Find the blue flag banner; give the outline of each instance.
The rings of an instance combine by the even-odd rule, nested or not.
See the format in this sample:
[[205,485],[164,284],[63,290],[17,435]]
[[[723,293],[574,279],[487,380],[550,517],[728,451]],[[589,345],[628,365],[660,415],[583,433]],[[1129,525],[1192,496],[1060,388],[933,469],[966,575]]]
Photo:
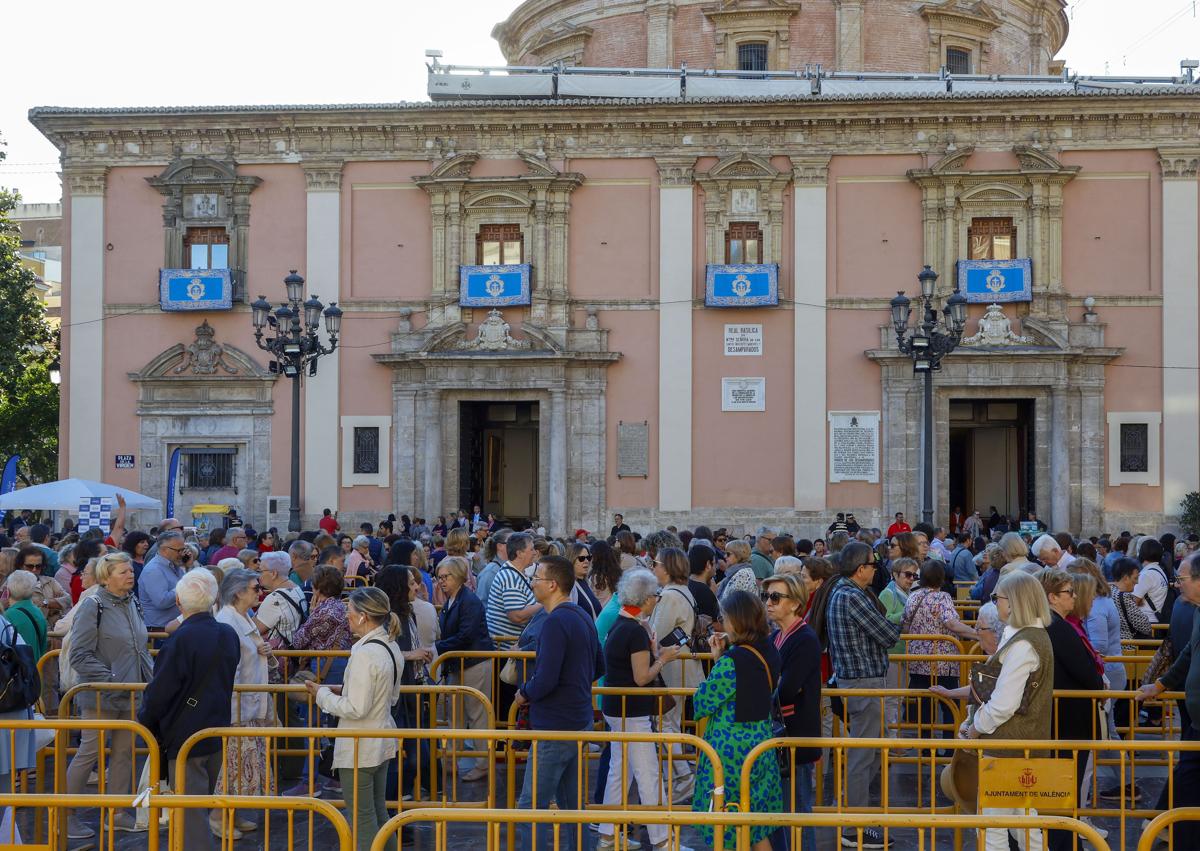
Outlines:
[[164,311],[229,310],[232,306],[232,285],[230,269],[189,270],[185,269],[160,269],[160,307]]
[[530,276],[531,266],[527,264],[508,265],[460,266],[460,307],[495,307],[529,305],[531,301],[530,290]]
[[1029,258],[1010,260],[961,260],[957,262],[958,289],[966,298],[968,302],[989,304],[1007,302],[1030,301],[1032,297],[1032,285],[1031,262]]
[[774,264],[742,265],[711,265],[706,266],[706,284],[705,305],[711,307],[753,307],[778,305],[778,266]]
[[[12,455],[8,459],[0,476],[0,495],[9,493],[15,490],[16,486],[17,469],[20,458],[20,455]],[[0,522],[6,519],[7,511],[0,511]]]
[[173,450],[170,460],[167,485],[166,517],[173,517],[174,513],[176,492],[181,450],[177,448]]

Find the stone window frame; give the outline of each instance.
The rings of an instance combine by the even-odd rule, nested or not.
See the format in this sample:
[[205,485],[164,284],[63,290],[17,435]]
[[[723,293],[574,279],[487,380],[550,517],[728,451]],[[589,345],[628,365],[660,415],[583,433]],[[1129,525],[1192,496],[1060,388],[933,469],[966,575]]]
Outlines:
[[[250,195],[262,182],[261,178],[237,174],[237,162],[219,160],[208,157],[184,157],[177,155],[160,174],[145,179],[164,197],[163,211],[164,245],[162,269],[190,268],[190,258],[186,255],[185,242],[189,227],[224,228],[228,239],[228,259],[235,301],[244,301],[246,289],[245,272],[248,266],[248,234],[250,219]],[[187,202],[188,198],[198,194],[214,194],[218,196],[217,216],[191,217]]]
[[[1142,485],[1154,487],[1161,487],[1161,465],[1162,413],[1157,411],[1143,412],[1111,412],[1107,413],[1108,433],[1107,437],[1108,447],[1107,455],[1108,477],[1108,486],[1115,487],[1126,485]],[[1120,425],[1139,424],[1147,426],[1148,442],[1147,452],[1148,462],[1146,472],[1121,472],[1120,467]]]
[[951,48],[966,50],[971,54],[971,74],[985,74],[985,61],[990,54],[992,33],[1003,21],[983,0],[970,9],[958,4],[958,0],[950,0],[944,3],[924,5],[919,10],[922,17],[926,19],[929,30],[929,73],[938,73],[946,64],[947,50]]
[[776,71],[790,69],[790,41],[791,21],[800,11],[800,4],[791,5],[783,0],[770,0],[767,6],[739,8],[740,4],[736,1],[707,9],[703,12],[715,29],[715,64],[718,69],[735,71],[738,67],[738,45],[748,42],[767,42],[767,70]]
[[[392,417],[388,415],[344,415],[340,417],[341,437],[342,487],[371,486],[382,488],[390,488],[390,450]],[[379,432],[379,455],[378,472],[374,474],[354,473],[354,428],[377,428]]]
[[[755,222],[762,233],[760,263],[781,265],[783,256],[784,192],[792,182],[793,174],[775,168],[767,157],[743,153],[722,159],[706,172],[695,173],[695,183],[704,191],[705,231],[705,264],[725,265],[727,233],[732,222]],[[758,213],[732,212],[732,191],[736,188],[752,188],[758,191]]]

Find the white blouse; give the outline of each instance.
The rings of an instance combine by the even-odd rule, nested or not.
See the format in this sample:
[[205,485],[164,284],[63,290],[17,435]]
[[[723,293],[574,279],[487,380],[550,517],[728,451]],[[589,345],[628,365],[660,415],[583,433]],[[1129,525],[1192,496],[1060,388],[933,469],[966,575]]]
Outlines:
[[[377,627],[354,643],[344,675],[341,695],[336,694],[327,687],[320,687],[315,701],[322,710],[339,718],[338,729],[362,729],[385,730],[396,728],[390,709],[398,702],[405,661],[399,648],[388,636],[384,627]],[[357,767],[366,768],[379,766],[397,754],[397,739],[361,739],[335,738],[333,768],[355,768],[355,745],[358,745]]]

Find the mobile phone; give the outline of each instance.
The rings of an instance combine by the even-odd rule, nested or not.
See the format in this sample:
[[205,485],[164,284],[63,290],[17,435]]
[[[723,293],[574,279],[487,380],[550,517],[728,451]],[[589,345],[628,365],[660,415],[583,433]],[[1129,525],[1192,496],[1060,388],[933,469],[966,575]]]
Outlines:
[[667,647],[683,645],[688,641],[688,635],[681,627],[677,627],[659,641],[659,645]]

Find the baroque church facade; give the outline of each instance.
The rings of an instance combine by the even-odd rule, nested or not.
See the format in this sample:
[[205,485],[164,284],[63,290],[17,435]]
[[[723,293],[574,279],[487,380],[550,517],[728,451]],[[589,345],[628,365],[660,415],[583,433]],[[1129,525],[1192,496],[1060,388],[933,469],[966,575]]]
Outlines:
[[[955,508],[1037,513],[1054,528],[1086,533],[1169,526],[1185,493],[1200,488],[1200,259],[1200,87],[1187,77],[1141,81],[1074,77],[1054,59],[1068,33],[1060,0],[946,0],[916,7],[891,0],[527,0],[493,30],[511,67],[486,72],[431,63],[428,103],[303,107],[35,108],[30,119],[62,152],[64,207],[62,474],[114,482],[163,499],[173,478],[179,515],[197,503],[229,503],[256,526],[286,524],[291,429],[289,384],[256,346],[249,305],[260,293],[278,303],[289,269],[299,269],[312,293],[344,310],[339,348],[302,381],[302,498],[307,528],[328,507],[349,523],[401,512],[433,518],[475,504],[511,520],[536,520],[557,534],[606,528],[613,511],[641,530],[672,522],[748,528],[763,522],[814,534],[835,511],[852,510],[863,525],[920,509],[923,381],[898,346],[889,307],[898,290],[915,298],[922,267],[936,271],[935,303],[962,289],[970,301],[964,338],[934,377],[936,517]],[[170,281],[215,280],[217,298],[172,299]]]

